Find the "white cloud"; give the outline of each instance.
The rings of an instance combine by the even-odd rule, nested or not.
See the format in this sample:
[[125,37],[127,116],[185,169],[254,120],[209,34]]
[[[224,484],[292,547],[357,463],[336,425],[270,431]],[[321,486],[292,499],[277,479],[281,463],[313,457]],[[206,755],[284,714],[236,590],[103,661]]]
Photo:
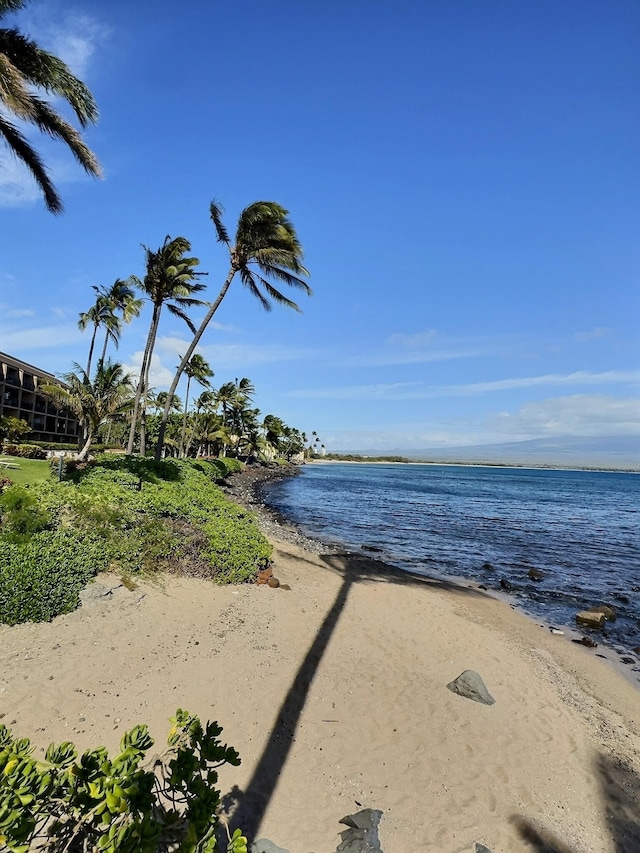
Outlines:
[[574,340],[581,343],[586,343],[603,338],[611,334],[611,329],[604,327],[597,327],[592,330],[584,332],[576,332],[573,336]]
[[[640,383],[640,371],[608,371],[599,373],[584,371],[578,371],[567,374],[548,374],[531,377],[520,377],[476,383],[444,386],[439,387],[442,396],[461,396],[536,387],[571,385],[587,385],[636,384]],[[434,392],[439,391],[436,385]]]
[[39,327],[17,330],[0,326],[0,339],[4,350],[18,356],[28,350],[33,349],[39,349],[65,346],[69,344],[78,344],[82,336],[76,324],[67,324]]
[[501,412],[493,418],[490,427],[504,437],[533,438],[564,435],[577,436],[637,435],[640,449],[640,398],[616,398],[605,395],[579,395],[551,398],[526,404],[515,413]]
[[[152,356],[149,377],[150,386],[157,390],[166,389],[171,385],[175,373],[175,369],[168,368],[162,362],[159,354],[155,352]],[[137,382],[138,380],[142,363],[144,352],[141,350],[134,353],[131,357],[131,361],[127,364],[123,364],[123,369],[125,373],[131,373]]]
[[[318,357],[318,351],[309,349],[293,348],[278,344],[258,344],[230,343],[199,346],[198,350],[209,363],[215,371],[231,369],[245,369],[249,367],[279,362],[307,360]],[[179,338],[166,336],[158,339],[157,348],[164,353],[173,354],[177,357],[184,354],[188,346],[189,342]]]
[[411,400],[451,397],[461,397],[539,387],[628,384],[635,385],[640,384],[640,371],[612,371],[597,373],[579,371],[568,374],[547,374],[539,376],[513,378],[466,384],[438,385],[425,386],[418,382],[405,382],[382,384],[370,384],[304,389],[300,389],[290,392],[289,396],[304,399],[328,399],[341,400],[350,399]]
[[497,351],[495,346],[454,344],[436,349],[415,349],[390,350],[347,357],[341,361],[347,366],[354,367],[376,367],[407,364],[419,364],[423,363],[445,361],[483,356]]
[[429,346],[433,343],[438,336],[437,330],[430,329],[423,332],[414,334],[394,333],[388,339],[388,343],[392,345],[400,345],[414,349]]
[[420,383],[415,382],[384,383],[362,385],[340,386],[310,389],[302,389],[290,392],[289,397],[308,399],[360,400],[393,400],[417,398],[424,396],[424,392],[420,390]]

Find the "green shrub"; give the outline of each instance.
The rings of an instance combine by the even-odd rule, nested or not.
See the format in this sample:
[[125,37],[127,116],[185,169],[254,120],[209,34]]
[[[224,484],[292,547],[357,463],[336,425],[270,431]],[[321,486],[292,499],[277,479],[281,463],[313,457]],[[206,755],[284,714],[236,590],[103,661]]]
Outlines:
[[0,498],[5,520],[0,531],[0,623],[48,620],[77,606],[80,591],[97,572],[112,570],[128,576],[166,570],[181,570],[222,583],[250,582],[269,562],[271,547],[248,512],[228,501],[213,479],[211,463],[186,460],[164,460],[160,462],[132,457],[103,457],[70,473],[68,480],[59,483],[48,480],[25,489],[9,488]]
[[[168,738],[168,751],[144,765],[143,761],[154,742],[144,725],[136,726],[122,737],[119,754],[110,758],[104,747],[86,751],[81,757],[72,743],[50,744],[43,762],[32,758],[33,748],[27,738],[16,739],[7,727],[0,723],[0,847],[10,853],[26,853],[37,839],[53,851],[99,850],[103,853],[152,853],[160,849],[170,849],[182,853],[215,853],[220,792],[216,787],[219,768],[226,764],[238,766],[240,762],[237,752],[219,740],[222,729],[216,721],[203,726],[198,718],[178,708]],[[228,853],[247,853],[247,839],[236,829],[227,846]]]
[[34,444],[23,444],[19,445],[11,444],[3,444],[3,453],[7,455],[31,459],[46,459],[46,453],[44,449]]
[[44,530],[51,526],[52,519],[47,511],[40,506],[37,497],[25,488],[19,485],[15,485],[5,490],[0,497],[0,509],[2,513],[2,526],[0,530],[0,538],[10,541],[20,541]]
[[73,531],[60,529],[35,534],[26,541],[2,541],[0,549],[0,622],[11,625],[31,621],[49,621],[56,616],[76,609],[79,603],[79,594],[97,572],[106,570],[109,566],[109,555],[99,537],[81,539]]

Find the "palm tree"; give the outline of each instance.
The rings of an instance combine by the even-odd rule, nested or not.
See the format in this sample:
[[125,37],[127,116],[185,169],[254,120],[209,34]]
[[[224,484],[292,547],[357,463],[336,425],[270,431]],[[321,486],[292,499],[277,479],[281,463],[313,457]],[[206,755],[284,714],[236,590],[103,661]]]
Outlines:
[[127,324],[140,315],[142,309],[143,299],[137,298],[133,285],[141,286],[141,281],[133,274],[126,280],[116,279],[111,288],[101,287],[96,289],[104,299],[111,313],[108,321],[104,324],[106,330],[102,353],[102,360],[104,361],[109,340],[113,340],[115,346],[118,347],[123,324]]
[[112,317],[112,312],[110,307],[104,296],[101,292],[99,286],[93,285],[93,288],[97,295],[95,303],[85,312],[79,314],[78,326],[83,332],[88,326],[93,326],[93,330],[91,338],[86,369],[85,374],[90,375],[92,361],[96,337],[99,327],[103,326],[107,328],[107,338],[110,334],[109,325],[113,326],[113,321],[118,319]]
[[85,432],[85,442],[78,456],[78,460],[84,460],[88,454],[92,443],[100,426],[121,414],[130,410],[133,403],[133,388],[130,375],[123,372],[122,365],[99,360],[93,381],[79,365],[75,364],[75,372],[70,372],[61,376],[67,387],[55,385],[42,385],[41,390],[58,404],[72,412],[78,419]]
[[[39,155],[16,125],[7,116],[13,116],[20,121],[34,125],[44,133],[65,143],[81,165],[89,174],[99,177],[102,173],[97,158],[83,141],[78,131],[61,116],[42,95],[43,92],[63,98],[70,105],[82,127],[97,121],[98,109],[91,92],[70,70],[66,64],[56,56],[41,49],[35,42],[21,34],[17,29],[0,28],[0,135],[12,153],[25,164],[42,191],[47,208],[54,214],[62,212],[62,202]],[[0,0],[0,20],[10,12],[20,10],[27,0]]]
[[[135,397],[133,415],[127,450],[128,454],[132,454],[140,406],[140,402],[144,389],[149,387],[149,372],[162,310],[165,305],[171,313],[184,321],[193,333],[196,328],[183,309],[204,304],[201,300],[194,298],[194,294],[203,290],[204,286],[195,280],[204,273],[194,271],[199,262],[199,258],[186,257],[185,253],[191,250],[190,242],[184,237],[171,238],[166,236],[163,245],[155,252],[144,246],[146,257],[146,273],[140,287],[147,296],[153,307],[152,317],[144,352],[138,384]],[[167,418],[172,405],[169,398],[165,408]],[[144,453],[144,432],[141,436],[141,453]]]
[[[208,325],[224,298],[234,278],[238,273],[242,283],[267,311],[271,310],[273,301],[299,311],[299,306],[274,286],[273,280],[302,290],[308,295],[312,294],[309,285],[302,279],[310,274],[302,263],[303,251],[293,226],[288,217],[288,211],[275,202],[261,201],[253,203],[243,210],[240,216],[233,246],[222,220],[222,209],[215,201],[210,204],[210,215],[216,230],[217,241],[224,244],[229,251],[230,267],[227,276],[217,297],[210,307],[181,361],[169,391],[169,397],[175,392],[182,373]],[[165,426],[169,411],[169,403],[164,410],[156,451],[156,460],[161,457]]]
[[187,376],[187,384],[181,436],[179,451],[179,455],[182,456],[184,450],[186,433],[189,399],[190,387],[191,379],[195,379],[199,384],[206,388],[210,386],[209,379],[213,377],[214,373],[207,361],[199,353],[194,353],[186,366],[184,371]]

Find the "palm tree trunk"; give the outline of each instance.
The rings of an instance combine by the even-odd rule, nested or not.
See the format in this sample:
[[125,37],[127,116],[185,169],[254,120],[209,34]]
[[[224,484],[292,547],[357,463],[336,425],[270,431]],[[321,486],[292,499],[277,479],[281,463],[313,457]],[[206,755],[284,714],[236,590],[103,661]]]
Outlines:
[[95,322],[88,355],[88,358],[86,372],[87,376],[90,377],[90,371],[93,354],[96,336],[98,328],[98,324]]
[[83,461],[85,460],[90,448],[93,441],[94,434],[93,429],[89,426],[87,429],[86,438],[85,442],[77,457],[77,461]]
[[156,461],[160,460],[163,446],[167,423],[174,395],[181,376],[184,370],[209,323],[225,296],[237,271],[236,266],[232,265],[225,281],[216,299],[209,309],[183,357],[175,375],[171,386],[168,392],[160,426],[158,441],[156,447],[155,457]]
[[189,396],[191,376],[188,376],[187,379],[186,395],[185,404],[185,408],[183,416],[182,430],[179,450],[179,457],[182,458],[185,441],[188,411]]
[[133,453],[136,429],[138,420],[142,392],[145,387],[146,375],[148,371],[147,365],[150,364],[153,347],[155,343],[155,338],[159,322],[160,306],[154,305],[153,313],[142,362],[139,380],[136,390],[132,419],[126,454],[130,455]]
[[107,347],[109,338],[109,331],[107,330],[105,334],[105,337],[102,351],[101,360],[103,364],[104,364],[106,356]]

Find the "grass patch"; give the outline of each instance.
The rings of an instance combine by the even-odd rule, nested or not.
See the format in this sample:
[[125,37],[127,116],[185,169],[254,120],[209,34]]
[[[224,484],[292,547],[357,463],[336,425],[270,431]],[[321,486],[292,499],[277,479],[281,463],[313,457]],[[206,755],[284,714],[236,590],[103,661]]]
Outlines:
[[[51,478],[51,469],[49,460],[40,460],[24,459],[16,457],[11,457],[11,463],[20,466],[17,469],[9,468],[10,469],[0,468],[0,478],[7,478],[13,483],[19,485],[29,485],[44,482]],[[10,458],[0,453],[0,458]]]
[[[42,621],[77,607],[79,592],[97,572],[111,570],[127,577],[169,570],[210,578],[218,583],[236,583],[250,580],[268,564],[272,549],[249,512],[230,502],[216,484],[221,470],[207,461],[167,460],[157,463],[152,460],[127,457],[103,457],[94,464],[75,470],[68,481],[31,483],[28,491],[15,486],[5,491],[0,503],[3,514],[0,529],[0,622]],[[140,492],[130,486],[143,482]]]

